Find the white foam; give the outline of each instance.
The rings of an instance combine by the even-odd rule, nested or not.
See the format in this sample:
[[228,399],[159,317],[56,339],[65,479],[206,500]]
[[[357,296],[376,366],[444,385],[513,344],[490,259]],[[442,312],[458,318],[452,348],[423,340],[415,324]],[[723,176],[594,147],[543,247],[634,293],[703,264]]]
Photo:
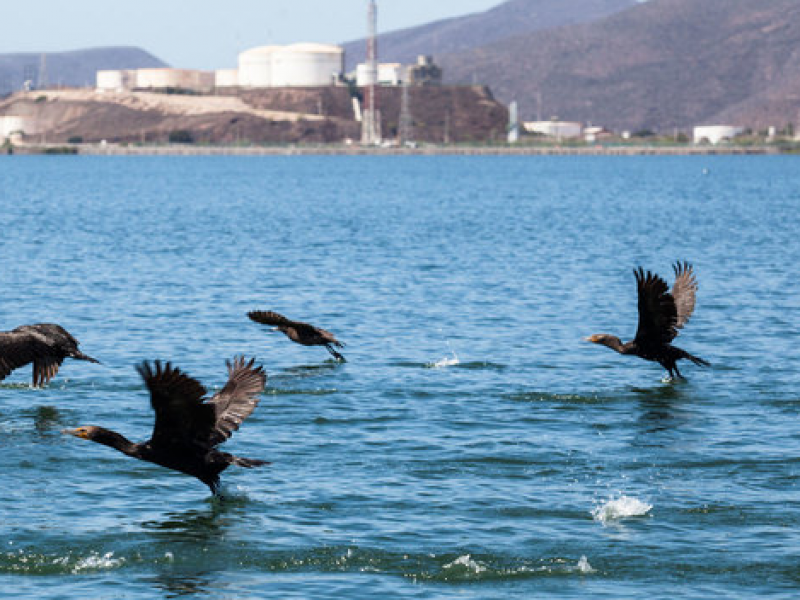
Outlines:
[[610,500],[592,510],[592,514],[594,519],[604,524],[608,522],[630,517],[643,516],[647,514],[653,507],[652,505],[641,501],[636,498],[621,495],[619,498]]
[[477,574],[486,571],[486,567],[471,559],[471,555],[467,554],[459,557],[450,563],[444,565],[443,569],[447,570],[452,569],[465,570],[471,573]]
[[113,552],[109,552],[101,556],[98,554],[93,554],[79,560],[75,565],[72,570],[73,573],[78,573],[87,570],[93,570],[114,568],[120,566],[125,562],[125,558],[113,558]]
[[460,360],[453,350],[452,357],[445,357],[437,361],[432,364],[433,368],[442,368],[456,365],[460,364]]
[[581,556],[581,557],[576,566],[577,571],[581,573],[587,574],[597,572],[590,564],[586,556]]

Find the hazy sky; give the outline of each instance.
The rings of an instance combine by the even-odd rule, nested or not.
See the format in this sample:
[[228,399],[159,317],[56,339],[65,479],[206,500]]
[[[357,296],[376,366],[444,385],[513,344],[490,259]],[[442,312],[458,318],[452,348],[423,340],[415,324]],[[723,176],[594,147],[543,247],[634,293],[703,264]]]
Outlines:
[[[173,66],[208,69],[235,66],[238,53],[245,49],[261,45],[300,42],[338,43],[364,37],[366,30],[367,0],[30,0],[24,1],[0,0],[0,53],[61,51],[108,45],[129,45],[142,47]],[[377,0],[379,33],[449,17],[482,11],[500,4],[503,0]]]

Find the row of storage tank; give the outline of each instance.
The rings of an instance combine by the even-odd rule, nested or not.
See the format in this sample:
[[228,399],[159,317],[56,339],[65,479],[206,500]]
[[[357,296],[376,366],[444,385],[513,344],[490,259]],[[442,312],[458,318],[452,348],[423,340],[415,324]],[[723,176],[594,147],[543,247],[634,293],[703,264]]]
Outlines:
[[210,71],[164,68],[147,68],[132,70],[105,70],[97,72],[97,88],[101,90],[116,90],[177,88],[205,92],[214,88],[237,87],[297,87],[330,85],[339,79],[344,69],[344,48],[333,45],[303,43],[284,46],[264,46],[242,52],[238,58],[238,68]]

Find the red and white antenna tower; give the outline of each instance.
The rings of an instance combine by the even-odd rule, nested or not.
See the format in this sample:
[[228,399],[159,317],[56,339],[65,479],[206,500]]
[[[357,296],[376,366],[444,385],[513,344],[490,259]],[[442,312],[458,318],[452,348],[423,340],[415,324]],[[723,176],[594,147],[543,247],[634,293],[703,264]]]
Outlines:
[[377,89],[378,73],[377,50],[377,6],[375,0],[369,0],[368,9],[368,26],[366,70],[367,70],[367,79],[365,87],[365,108],[362,120],[362,144],[372,145],[379,144],[381,140],[380,127],[380,115],[377,105]]

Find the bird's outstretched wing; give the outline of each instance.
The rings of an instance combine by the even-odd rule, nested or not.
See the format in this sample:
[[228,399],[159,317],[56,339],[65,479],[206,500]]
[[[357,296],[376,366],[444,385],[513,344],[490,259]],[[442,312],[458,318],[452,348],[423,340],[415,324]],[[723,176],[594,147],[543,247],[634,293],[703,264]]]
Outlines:
[[674,299],[669,292],[666,282],[660,277],[640,267],[634,271],[637,283],[639,320],[637,332],[634,341],[641,346],[656,344],[667,344],[673,340],[677,334],[677,311]]
[[679,260],[673,267],[675,274],[675,281],[672,288],[672,294],[677,312],[677,318],[674,326],[679,329],[683,327],[688,321],[694,311],[696,298],[696,292],[698,287],[692,265],[685,261],[682,264]]
[[266,325],[275,326],[294,326],[299,323],[290,320],[278,313],[271,311],[248,311],[248,317],[255,322]]
[[151,442],[155,445],[167,447],[178,445],[208,447],[207,439],[215,421],[215,411],[213,405],[202,402],[207,391],[200,383],[169,363],[162,364],[159,360],[152,363],[145,362],[136,367],[151,393],[151,403],[155,413],[155,423]]
[[259,395],[264,389],[267,377],[261,366],[254,367],[254,358],[247,362],[244,357],[236,357],[233,362],[227,361],[229,378],[225,386],[209,400],[209,405],[213,406],[215,415],[215,422],[209,437],[210,446],[217,445],[228,439],[232,434],[253,411],[259,402]]
[[11,331],[0,333],[0,380],[4,379],[14,370],[32,362],[34,363],[34,385],[44,385],[56,374],[63,360],[56,348],[51,345],[45,337],[29,326],[22,326]]

